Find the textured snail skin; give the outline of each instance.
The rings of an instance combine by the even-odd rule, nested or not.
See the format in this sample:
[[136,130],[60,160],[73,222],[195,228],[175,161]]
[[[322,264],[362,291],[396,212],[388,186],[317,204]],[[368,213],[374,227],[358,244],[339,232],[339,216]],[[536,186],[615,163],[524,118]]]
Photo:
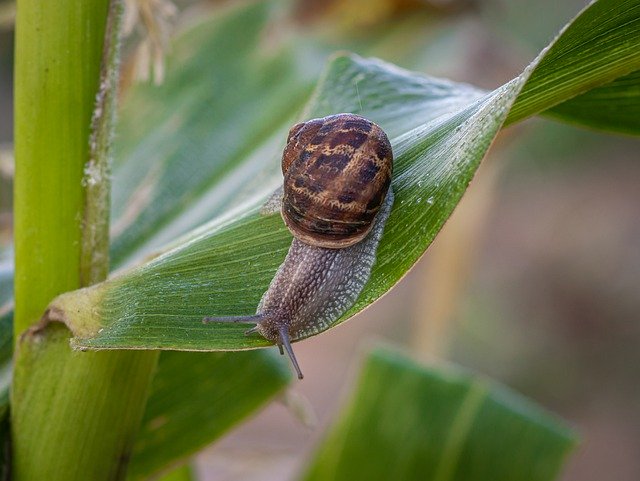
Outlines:
[[276,273],[268,289],[263,296],[256,314],[263,318],[257,322],[256,330],[266,338],[275,342],[280,342],[279,332],[285,326],[292,341],[303,339],[326,329],[352,306],[368,280],[375,262],[377,248],[393,203],[393,192],[389,190],[383,205],[375,219],[373,227],[362,241],[349,247],[338,249],[330,249],[308,245],[295,238],[284,261]]

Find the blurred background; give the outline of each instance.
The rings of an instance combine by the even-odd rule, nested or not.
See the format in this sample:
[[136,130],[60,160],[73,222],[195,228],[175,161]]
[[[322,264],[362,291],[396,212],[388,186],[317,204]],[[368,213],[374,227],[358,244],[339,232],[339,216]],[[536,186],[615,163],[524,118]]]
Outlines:
[[[640,277],[640,140],[605,134],[544,119],[532,119],[502,132],[459,207],[422,260],[387,296],[346,324],[297,345],[297,356],[307,375],[304,382],[295,383],[286,396],[197,457],[197,468],[203,480],[288,479],[298,472],[307,455],[350,391],[363,348],[381,338],[405,347],[426,362],[450,361],[487,375],[524,394],[569,421],[581,433],[582,441],[561,477],[562,481],[640,480],[640,335],[638,281]],[[517,75],[585,3],[579,0],[353,0],[300,0],[283,4],[278,34],[297,35],[318,48],[308,63],[321,70],[316,58],[341,49],[379,57],[409,69],[493,89]],[[0,0],[0,241],[5,245],[11,240],[12,128],[12,71],[14,2]],[[163,27],[167,36],[219,1],[128,0],[165,11]],[[140,67],[139,52],[144,40],[134,34],[128,38],[124,70],[128,77]],[[304,412],[308,427],[291,412]]]

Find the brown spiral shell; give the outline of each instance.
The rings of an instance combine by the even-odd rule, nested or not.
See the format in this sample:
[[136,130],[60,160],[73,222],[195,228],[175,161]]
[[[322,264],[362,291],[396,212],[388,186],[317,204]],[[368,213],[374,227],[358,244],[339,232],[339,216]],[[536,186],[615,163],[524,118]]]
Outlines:
[[294,236],[304,243],[325,248],[345,248],[360,241],[370,232],[375,217],[383,203],[391,181],[393,160],[390,142],[382,129],[374,123],[358,115],[342,113],[301,123],[291,128],[283,155],[284,193],[282,212],[285,223]]

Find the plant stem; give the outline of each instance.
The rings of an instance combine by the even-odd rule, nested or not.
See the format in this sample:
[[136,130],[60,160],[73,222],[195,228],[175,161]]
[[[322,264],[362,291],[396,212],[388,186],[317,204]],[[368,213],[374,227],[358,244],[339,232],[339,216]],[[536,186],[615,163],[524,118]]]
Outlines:
[[159,355],[155,352],[74,352],[69,347],[69,332],[61,325],[51,325],[41,332],[21,334],[37,322],[52,298],[61,293],[103,280],[108,269],[108,161],[117,75],[117,38],[120,0],[96,0],[91,2],[18,0],[16,29],[15,102],[15,133],[16,171],[15,188],[16,304],[14,321],[16,353],[12,400],[13,476],[15,480],[110,480],[123,478],[131,446],[144,409],[148,388]]

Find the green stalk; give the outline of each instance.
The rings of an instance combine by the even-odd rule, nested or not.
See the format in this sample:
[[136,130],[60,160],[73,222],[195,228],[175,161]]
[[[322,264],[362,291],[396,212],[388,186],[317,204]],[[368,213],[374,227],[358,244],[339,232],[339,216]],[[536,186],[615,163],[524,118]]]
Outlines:
[[37,324],[51,299],[57,295],[104,279],[108,269],[108,235],[109,189],[108,158],[117,80],[117,60],[120,1],[18,0],[16,25],[15,106],[16,177],[14,189],[16,265],[15,290],[15,331],[16,353],[12,398],[13,476],[15,480],[110,480],[123,478],[132,444],[143,412],[150,382],[157,360],[157,352],[73,352],[69,346],[69,333],[63,325],[54,323],[41,330],[29,329]]

